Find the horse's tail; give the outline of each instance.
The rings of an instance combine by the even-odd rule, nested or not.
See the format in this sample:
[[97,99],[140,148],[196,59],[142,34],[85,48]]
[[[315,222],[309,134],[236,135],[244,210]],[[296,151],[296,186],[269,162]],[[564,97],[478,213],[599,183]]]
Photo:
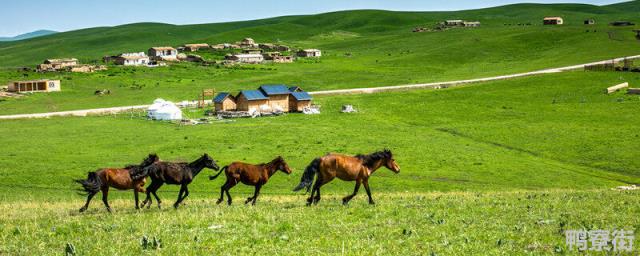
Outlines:
[[74,181],[82,185],[84,191],[89,194],[94,194],[100,191],[103,182],[99,175],[97,175],[97,172],[89,172],[88,175],[87,179],[84,180],[80,179]]
[[319,170],[321,160],[320,158],[316,158],[307,166],[302,176],[300,184],[295,188],[294,187],[293,191],[298,191],[306,187],[307,188],[307,192],[309,192],[313,181],[314,177]]
[[218,173],[215,175],[209,176],[209,180],[213,180],[217,178],[222,172],[227,170],[229,166],[224,166],[224,167],[220,169]]

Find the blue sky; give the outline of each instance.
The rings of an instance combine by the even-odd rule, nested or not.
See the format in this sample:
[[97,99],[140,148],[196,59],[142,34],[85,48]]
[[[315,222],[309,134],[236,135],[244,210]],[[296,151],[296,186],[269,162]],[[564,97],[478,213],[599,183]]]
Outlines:
[[[247,20],[287,15],[313,14],[339,10],[358,9],[376,9],[414,11],[431,11],[473,9],[522,2],[509,0],[346,0],[228,0],[224,1],[216,0],[90,0],[3,0],[0,6],[0,36],[12,36],[41,29],[64,31],[101,26],[111,26],[139,22],[159,22],[175,24],[189,24]],[[571,2],[601,5],[624,1],[616,0],[534,0],[529,2],[550,3]]]

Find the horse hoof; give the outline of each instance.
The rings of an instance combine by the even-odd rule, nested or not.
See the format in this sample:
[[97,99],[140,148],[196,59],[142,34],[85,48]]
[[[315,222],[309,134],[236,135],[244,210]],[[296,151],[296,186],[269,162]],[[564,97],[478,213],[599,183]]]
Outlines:
[[223,201],[224,200],[219,200],[215,203],[218,205],[222,203]]
[[376,203],[373,201],[369,201],[370,206],[371,205],[375,205]]
[[81,213],[85,211],[86,211],[87,208],[83,208],[85,207],[79,209],[80,214]]
[[228,201],[228,202],[229,207],[232,203],[232,201]]

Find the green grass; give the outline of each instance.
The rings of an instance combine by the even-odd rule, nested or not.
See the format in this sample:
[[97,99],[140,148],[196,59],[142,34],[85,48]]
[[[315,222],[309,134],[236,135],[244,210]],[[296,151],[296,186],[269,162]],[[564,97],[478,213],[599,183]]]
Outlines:
[[[199,126],[179,126],[174,124],[148,121],[126,114],[115,116],[2,121],[0,143],[4,145],[0,162],[0,222],[1,252],[11,254],[60,254],[66,243],[72,243],[81,254],[114,254],[142,252],[139,240],[145,235],[163,240],[162,254],[276,253],[280,254],[337,253],[358,254],[500,254],[547,254],[566,250],[562,229],[638,229],[636,193],[612,192],[610,188],[629,183],[640,184],[639,161],[634,153],[638,147],[636,125],[639,121],[636,112],[640,98],[619,93],[608,95],[602,93],[603,88],[624,81],[635,83],[640,79],[637,74],[609,72],[571,72],[495,82],[444,90],[422,90],[376,94],[318,97],[324,113],[314,116],[295,114],[271,118],[245,119]],[[106,214],[99,200],[94,200],[87,214],[75,213],[85,199],[74,192],[77,187],[72,181],[99,167],[118,166],[137,162],[149,152],[156,152],[165,160],[192,160],[207,151],[222,165],[238,160],[259,163],[281,154],[295,171],[292,175],[276,174],[263,190],[257,207],[245,207],[241,203],[253,190],[240,184],[231,191],[236,203],[231,207],[213,205],[223,180],[207,181],[206,176],[213,171],[205,170],[190,186],[191,194],[183,208],[133,212],[131,192],[110,193],[116,214]],[[340,198],[352,192],[353,183],[336,181],[323,187],[323,200],[318,207],[304,208],[305,195],[291,193],[306,165],[315,157],[330,152],[354,154],[370,152],[385,147],[392,149],[402,170],[399,176],[383,169],[375,173],[370,184],[378,206],[367,206],[363,191],[347,208],[340,205]],[[159,191],[166,207],[176,199],[177,186],[164,186]],[[354,104],[359,113],[340,114],[342,104]],[[186,111],[187,116],[198,117],[202,113]]]
[[[628,12],[632,7],[573,5],[513,5],[504,7],[458,12],[395,12],[367,10],[338,12],[308,16],[292,16],[245,22],[180,26],[144,23],[110,28],[98,28],[75,31],[14,43],[0,43],[0,66],[6,67],[0,73],[0,84],[20,79],[47,78],[62,79],[63,92],[0,102],[0,114],[28,113],[143,104],[150,102],[157,97],[179,100],[195,99],[203,88],[214,88],[220,91],[237,91],[241,89],[254,88],[263,83],[282,83],[299,85],[308,90],[369,87],[454,80],[494,76],[583,63],[637,54],[640,41],[634,38],[633,27],[614,28],[607,25],[610,21],[622,19],[634,20],[635,12]],[[310,47],[322,49],[324,57],[318,62],[302,61],[292,64],[246,66],[242,68],[230,69],[183,64],[158,69],[112,67],[110,71],[93,74],[38,74],[30,72],[16,72],[14,66],[33,66],[46,58],[61,57],[76,57],[87,63],[106,55],[132,51],[144,51],[153,45],[177,45],[193,42],[221,43],[235,41],[251,36],[259,42],[281,43],[295,48]],[[414,26],[430,26],[441,20],[454,17],[482,21],[483,27],[476,29],[454,29],[443,32],[425,33],[410,33]],[[567,26],[540,26],[541,18],[550,15],[565,15]],[[109,89],[115,94],[109,97],[95,97],[92,92],[97,89]],[[599,24],[585,27],[581,20],[593,16]],[[529,23],[533,26],[505,26],[505,24]],[[609,32],[613,33],[615,41],[609,38]]]

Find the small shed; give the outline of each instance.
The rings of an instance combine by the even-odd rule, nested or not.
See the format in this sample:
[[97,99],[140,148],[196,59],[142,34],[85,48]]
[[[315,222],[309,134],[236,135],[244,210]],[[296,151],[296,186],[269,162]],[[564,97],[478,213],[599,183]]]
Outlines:
[[463,24],[464,27],[480,27],[481,23],[480,21],[464,21]]
[[44,92],[61,91],[61,84],[60,80],[52,80],[44,79],[42,80],[20,81],[12,82],[8,87],[8,92],[18,92],[16,93],[25,92]]
[[118,56],[115,60],[115,64],[127,66],[133,66],[148,65],[150,61],[149,57],[143,52],[138,52],[140,53],[124,53]]
[[221,92],[213,99],[215,106],[215,111],[231,111],[236,110],[237,106],[235,97],[229,93],[227,92]]
[[584,25],[594,25],[596,23],[595,20],[596,19],[587,19],[584,21]]
[[153,47],[149,49],[148,50],[148,54],[152,59],[162,61],[173,61],[177,60],[177,56],[178,52],[175,48],[171,47]]
[[273,62],[276,63],[293,63],[294,61],[294,60],[293,56],[273,56],[272,59]]
[[290,92],[288,87],[284,85],[262,85],[258,90],[268,97],[269,101],[269,105],[272,110],[278,110],[284,112],[289,112],[289,100]]
[[208,48],[210,47],[209,44],[203,43],[196,43],[192,44],[185,44],[183,47],[185,51],[188,51],[193,52],[197,51],[201,49]]
[[262,108],[262,106],[267,106],[269,102],[269,98],[262,93],[261,91],[257,90],[242,90],[236,97],[236,101],[237,107],[235,108],[239,111],[260,111]]
[[458,26],[464,26],[464,21],[462,20],[446,20],[444,23],[445,26],[451,26],[449,27]]
[[564,21],[562,17],[545,17],[543,20],[543,25],[563,25],[564,23]]
[[305,49],[297,52],[297,55],[300,57],[321,57],[321,51],[317,49]]
[[233,55],[229,55],[225,56],[225,60],[236,62],[252,64],[256,64],[261,63],[265,60],[262,54],[235,54]]
[[312,97],[308,93],[303,91],[298,91],[300,92],[292,92],[290,97],[289,98],[289,111],[292,112],[302,112],[304,108],[310,107],[311,105]]

